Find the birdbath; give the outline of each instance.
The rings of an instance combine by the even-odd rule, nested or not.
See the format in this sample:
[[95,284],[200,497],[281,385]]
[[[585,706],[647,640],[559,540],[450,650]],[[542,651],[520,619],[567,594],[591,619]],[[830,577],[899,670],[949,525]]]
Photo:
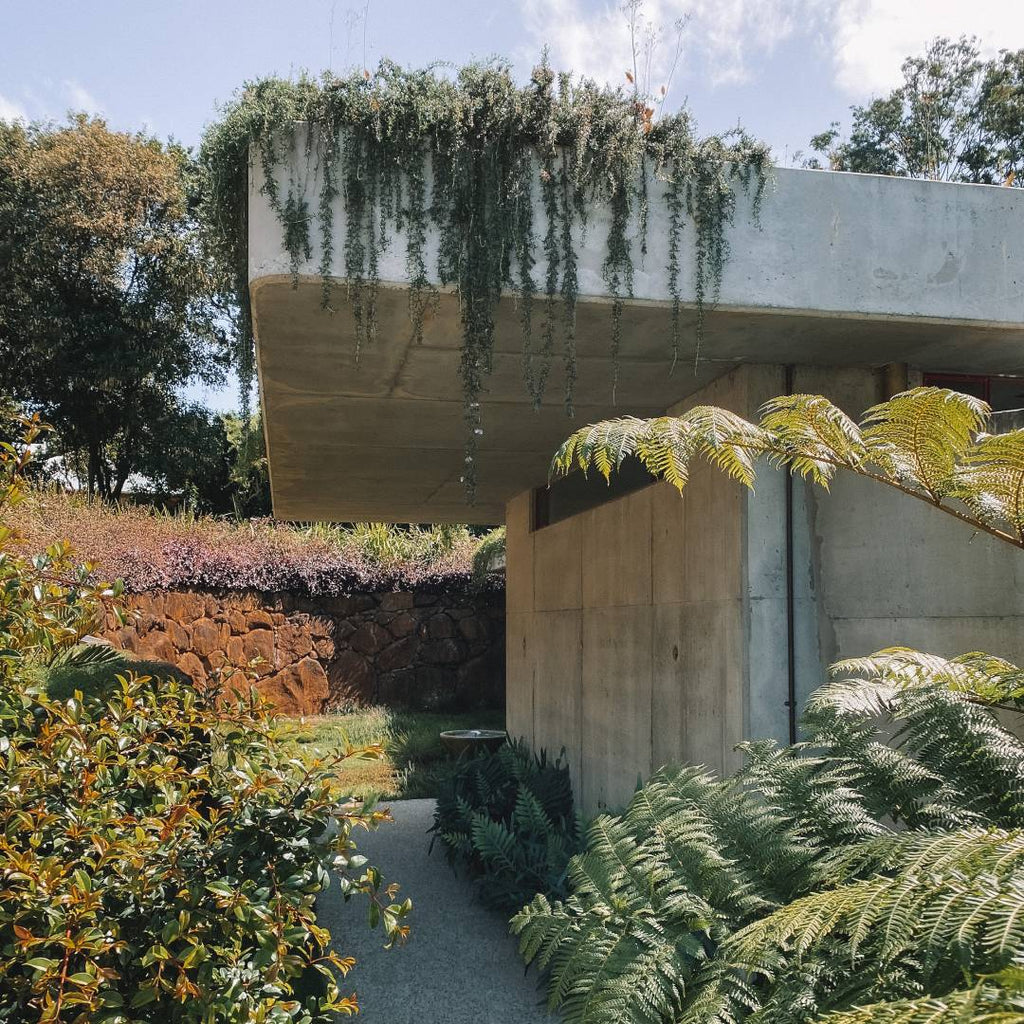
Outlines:
[[460,756],[464,755],[473,756],[484,751],[491,752],[495,751],[506,741],[506,735],[504,731],[485,729],[444,730],[440,735],[441,742],[447,752],[453,756]]

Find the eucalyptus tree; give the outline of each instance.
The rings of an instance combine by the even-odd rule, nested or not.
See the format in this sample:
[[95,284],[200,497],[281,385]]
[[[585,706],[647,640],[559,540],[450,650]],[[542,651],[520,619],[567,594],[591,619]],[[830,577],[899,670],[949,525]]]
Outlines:
[[206,256],[196,215],[198,196],[194,166],[183,148],[144,135],[113,131],[100,119],[76,114],[65,125],[0,123],[0,390],[54,425],[57,451],[81,469],[83,484],[100,497],[117,497],[132,473],[147,472],[146,452],[158,452],[177,437],[182,421],[195,413],[180,397],[182,386],[194,381],[222,383],[227,362],[229,335],[218,301],[220,275],[215,262]]
[[955,40],[940,37],[932,41],[923,55],[907,57],[902,66],[903,81],[896,89],[864,106],[853,106],[851,132],[844,139],[837,121],[811,140],[811,148],[822,156],[807,162],[811,167],[825,166],[837,170],[991,184],[1014,184],[1024,165],[1024,51],[1002,51],[995,59],[983,60],[976,40],[965,37]]

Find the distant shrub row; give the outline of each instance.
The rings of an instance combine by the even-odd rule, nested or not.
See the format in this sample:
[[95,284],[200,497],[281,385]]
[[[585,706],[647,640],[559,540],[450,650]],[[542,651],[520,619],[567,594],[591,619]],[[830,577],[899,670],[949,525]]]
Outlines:
[[38,491],[17,508],[17,526],[27,549],[36,550],[60,538],[68,538],[77,552],[101,567],[104,577],[122,579],[127,590],[135,592],[192,587],[289,591],[324,597],[351,592],[406,587],[451,589],[469,585],[500,586],[499,576],[473,581],[473,558],[481,541],[464,526],[406,527],[375,523],[349,526],[281,524],[265,518],[243,522],[184,514],[172,515],[133,505],[111,507],[55,491]]

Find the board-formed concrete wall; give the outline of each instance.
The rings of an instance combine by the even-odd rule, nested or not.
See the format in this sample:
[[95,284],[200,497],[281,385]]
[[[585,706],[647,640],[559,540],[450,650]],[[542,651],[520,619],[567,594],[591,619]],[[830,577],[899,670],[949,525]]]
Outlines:
[[[864,479],[846,474],[836,477],[829,493],[799,482],[796,487],[797,563],[810,569],[803,577],[805,612],[797,619],[806,660],[797,673],[802,697],[816,684],[813,668],[894,645],[909,646],[947,657],[980,649],[1018,662],[1024,661],[1024,554],[996,538],[977,533],[940,511]],[[879,376],[867,370],[799,367],[794,374],[794,390],[825,394],[854,416],[883,397]]]
[[[781,549],[774,522],[751,514],[752,496],[710,466],[696,466],[683,495],[659,483],[545,528],[530,532],[530,493],[518,495],[507,508],[507,718],[509,731],[555,753],[565,746],[579,802],[589,812],[624,803],[639,778],[668,761],[687,760],[727,771],[739,764],[733,749],[745,736],[772,726],[771,716],[751,698],[750,678],[760,679],[771,666],[749,663],[750,636],[768,648],[786,611],[772,589],[780,580]],[[782,387],[782,368],[745,366],[719,379],[677,408],[678,412],[697,402],[720,404],[748,414]],[[765,492],[779,481],[768,478]]]
[[[507,507],[507,717],[509,731],[553,752],[566,748],[578,800],[587,813],[625,803],[639,778],[670,761],[700,762],[718,771],[731,771],[741,760],[734,746],[745,738],[773,737],[785,743],[789,734],[786,570],[785,475],[762,467],[753,495],[712,468],[699,465],[682,495],[658,483],[542,529],[530,531],[531,494],[519,494]],[[823,681],[828,663],[900,643],[947,656],[979,648],[1024,660],[1024,555],[989,537],[977,537],[945,514],[863,479],[839,478],[829,493],[794,482],[794,624],[797,703]],[[697,403],[720,404],[751,418],[762,401],[785,390],[785,371],[781,366],[744,365],[717,379],[673,412]],[[825,393],[854,416],[883,397],[883,374],[868,369],[798,368],[794,370],[793,390]]]

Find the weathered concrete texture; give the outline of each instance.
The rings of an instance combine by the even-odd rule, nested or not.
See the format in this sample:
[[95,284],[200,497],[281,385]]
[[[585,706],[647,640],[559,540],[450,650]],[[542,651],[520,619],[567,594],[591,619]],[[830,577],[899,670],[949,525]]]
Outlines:
[[401,897],[412,897],[411,936],[404,947],[384,951],[380,932],[367,929],[364,902],[343,903],[336,889],[330,889],[319,900],[319,919],[333,934],[337,951],[358,961],[342,990],[356,990],[361,1008],[359,1019],[370,1024],[554,1024],[556,1019],[543,1011],[534,973],[526,974],[503,916],[487,911],[473,901],[471,882],[452,873],[439,848],[427,854],[434,804],[431,799],[392,803],[395,822],[374,833],[355,837],[360,850],[388,881],[401,884]]
[[[721,304],[746,309],[821,311],[853,315],[901,316],[1018,324],[1024,320],[1024,303],[1019,286],[1024,273],[1024,252],[1016,241],[1024,235],[1024,197],[1010,189],[869,175],[778,168],[755,221],[750,197],[739,191],[735,224],[729,236],[734,253],[722,281]],[[641,239],[635,216],[629,232],[635,260],[633,295],[638,301],[663,302],[670,300],[668,269],[669,231],[664,181],[652,173],[648,182],[649,211],[645,259],[641,259]],[[290,259],[282,244],[282,228],[264,193],[261,163],[254,161],[250,184],[249,219],[249,280],[291,273]],[[583,299],[608,298],[602,265],[612,212],[608,204],[590,204],[586,229],[576,225],[579,291]],[[284,159],[275,172],[282,195],[295,180],[303,184],[310,211],[319,210],[320,168],[310,164],[302,130],[297,131],[292,163]],[[400,286],[409,283],[405,234],[395,231],[394,241],[379,255],[380,280]],[[680,287],[684,301],[693,299],[695,266],[692,247],[685,243],[680,250]],[[310,258],[298,266],[299,275],[317,276],[321,252],[318,219],[314,211]],[[431,225],[426,242],[427,276],[435,285],[439,232]],[[347,228],[343,198],[339,196],[332,207],[335,239],[344,238]],[[344,275],[343,248],[335,243],[330,270],[337,278]],[[534,182],[537,225],[545,223],[538,175]],[[537,289],[544,290],[545,263],[540,257],[533,271]]]
[[[789,734],[786,565],[785,474],[761,466],[754,494],[707,466],[696,466],[681,497],[666,485],[655,485],[530,534],[527,495],[508,505],[509,621],[517,639],[507,659],[509,729],[553,750],[568,748],[578,798],[588,811],[624,802],[638,777],[669,761],[686,761],[729,772],[740,762],[734,746],[745,738],[772,737],[785,742]],[[945,514],[865,479],[839,474],[829,492],[794,480],[794,664],[797,708],[825,678],[827,664],[897,644],[949,656],[977,649],[1024,661],[1024,556],[991,537],[977,535]],[[826,394],[854,416],[885,397],[884,372],[869,369],[797,367],[794,391]],[[783,367],[745,365],[718,379],[673,412],[699,400],[751,416],[766,398],[785,391]]]
[[[820,659],[824,663],[898,644],[949,656],[979,649],[1020,662],[1024,655],[1024,556],[1003,542],[972,530],[939,511],[863,479],[847,476],[836,479],[830,494],[804,487],[801,504],[809,543],[815,616],[809,621],[817,625]],[[795,379],[800,390],[830,389],[847,411],[859,411],[880,397],[876,376],[868,372],[835,374],[833,381],[812,368],[799,368]]]
[[[739,362],[868,366],[904,360],[931,370],[1024,373],[1024,348],[1018,343],[1024,319],[1024,195],[1019,190],[779,168],[756,224],[747,197],[740,195],[718,304],[709,313],[699,362],[696,358],[691,226],[680,249],[683,309],[677,372],[669,373],[673,340],[663,182],[652,179],[645,255],[636,227],[630,233],[635,271],[632,294],[624,304],[617,384],[613,398],[609,298],[602,274],[609,210],[598,203],[588,211],[588,233],[576,238],[580,299],[576,314],[578,361],[573,422],[563,413],[564,375],[561,359],[554,360],[541,408],[535,411],[522,383],[521,305],[508,295],[496,307],[493,369],[480,400],[485,432],[479,440],[477,505],[468,506],[463,486],[465,426],[458,370],[462,333],[458,297],[443,289],[418,339],[410,328],[405,240],[400,231],[381,255],[377,340],[356,359],[353,320],[340,279],[329,310],[322,309],[317,214],[313,212],[311,259],[298,267],[297,288],[282,243],[282,227],[266,202],[258,160],[252,173],[249,222],[249,270],[275,514],[295,519],[500,522],[510,497],[544,480],[552,452],[573,427],[623,413],[656,416]],[[318,210],[319,169],[303,150],[300,131],[296,155],[311,211]],[[429,230],[425,256],[429,274],[435,273],[437,232]],[[339,198],[332,222],[338,239],[346,235],[345,215]],[[343,245],[335,244],[332,271],[341,278]],[[541,291],[547,265],[539,252],[535,270]],[[279,170],[281,188],[287,189],[292,170],[285,161]],[[537,238],[542,237],[543,208],[537,207]]]
[[144,657],[173,662],[200,686],[216,675],[232,686],[231,676],[250,682],[284,714],[314,714],[349,704],[377,703],[400,708],[458,711],[502,705],[504,686],[504,605],[502,592],[489,589],[464,593],[390,591],[315,598],[288,593],[264,594],[253,591],[174,591],[129,595],[130,620],[124,625],[110,615],[103,633],[112,643]]
[[[507,714],[509,730],[554,753],[566,748],[578,800],[587,812],[624,803],[640,778],[666,762],[684,760],[727,771],[738,763],[732,748],[747,735],[785,720],[785,613],[778,603],[782,538],[778,507],[759,517],[751,515],[753,497],[718,471],[698,464],[682,496],[666,485],[654,485],[535,532],[529,530],[529,495],[519,495],[508,505],[508,605]],[[781,367],[743,366],[716,380],[692,400],[724,405],[748,416],[781,386]]]

